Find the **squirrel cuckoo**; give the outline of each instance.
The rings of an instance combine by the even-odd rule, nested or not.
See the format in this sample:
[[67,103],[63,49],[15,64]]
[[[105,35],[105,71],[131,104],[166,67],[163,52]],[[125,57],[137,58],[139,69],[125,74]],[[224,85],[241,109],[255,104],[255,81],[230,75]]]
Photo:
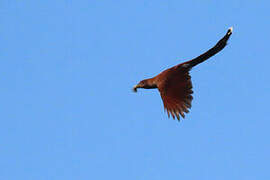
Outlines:
[[184,119],[185,115],[184,113],[188,113],[191,106],[191,102],[193,98],[192,95],[193,91],[192,90],[192,85],[191,78],[189,72],[193,67],[203,62],[212,56],[213,56],[222,50],[226,45],[228,40],[232,33],[233,28],[231,26],[228,30],[224,37],[217,42],[217,44],[206,52],[195,58],[186,62],[179,64],[164,71],[152,78],[142,80],[138,84],[133,87],[133,91],[136,93],[138,88],[151,89],[157,88],[159,90],[161,97],[163,101],[164,107],[168,114],[168,117],[172,116],[175,120],[175,116],[180,121],[180,114]]

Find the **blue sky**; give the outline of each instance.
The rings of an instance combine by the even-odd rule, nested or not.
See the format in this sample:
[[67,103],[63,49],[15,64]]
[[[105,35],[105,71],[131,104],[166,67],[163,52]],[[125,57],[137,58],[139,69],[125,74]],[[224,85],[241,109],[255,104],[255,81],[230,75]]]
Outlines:
[[[226,180],[240,180],[269,179],[270,144],[269,139],[269,102],[270,98],[269,71],[269,34],[270,30],[269,17],[269,1],[232,0],[222,1],[204,0],[178,1],[150,0],[146,1],[80,0],[13,1],[1,0],[0,5],[0,100],[1,125],[0,130],[0,179],[11,180],[23,179],[28,180],[75,180],[79,179],[160,180],[168,179],[205,180],[213,179]],[[184,120],[179,123],[167,117],[163,109],[163,104],[157,90],[141,90],[136,94],[131,91],[132,86],[142,79],[151,77],[163,70],[179,63],[197,56],[213,46],[225,33],[231,25],[235,29],[227,47],[219,54],[193,69],[191,73],[194,89],[193,107]]]

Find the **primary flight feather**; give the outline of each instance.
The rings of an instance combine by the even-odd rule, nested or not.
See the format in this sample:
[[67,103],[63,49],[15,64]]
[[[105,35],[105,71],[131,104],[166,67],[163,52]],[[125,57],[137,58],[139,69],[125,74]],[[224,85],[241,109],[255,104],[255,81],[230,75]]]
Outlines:
[[193,91],[192,90],[192,85],[191,78],[189,72],[192,68],[198,64],[203,62],[212,56],[216,54],[222,50],[226,45],[228,40],[232,33],[232,27],[228,29],[228,30],[224,37],[218,41],[216,45],[201,55],[193,59],[183,63],[177,65],[162,72],[156,76],[152,78],[143,80],[133,87],[133,91],[136,92],[138,88],[151,89],[158,88],[160,94],[163,101],[164,107],[167,111],[169,118],[171,114],[174,120],[176,118],[180,121],[180,114],[184,118],[186,113],[188,113],[191,106],[191,102],[193,98],[192,95]]

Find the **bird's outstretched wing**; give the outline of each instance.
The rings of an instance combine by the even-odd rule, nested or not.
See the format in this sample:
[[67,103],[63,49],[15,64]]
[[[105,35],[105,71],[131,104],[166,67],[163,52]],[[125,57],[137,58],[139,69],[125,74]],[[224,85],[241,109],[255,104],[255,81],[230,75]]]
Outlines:
[[175,120],[175,116],[179,121],[180,119],[180,114],[184,119],[185,115],[184,113],[188,113],[190,111],[187,109],[191,108],[191,102],[193,98],[192,95],[193,91],[192,90],[192,85],[191,78],[188,71],[173,71],[173,70],[166,73],[166,80],[162,81],[163,82],[159,84],[158,88],[160,92],[163,101],[164,107],[167,111],[168,115],[170,118],[170,114]]

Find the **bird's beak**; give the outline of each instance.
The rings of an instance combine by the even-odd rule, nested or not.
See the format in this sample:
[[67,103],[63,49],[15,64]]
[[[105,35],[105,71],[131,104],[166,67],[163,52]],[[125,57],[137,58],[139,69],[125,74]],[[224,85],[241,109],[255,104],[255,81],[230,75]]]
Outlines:
[[133,92],[137,93],[135,92],[137,92],[137,88],[140,88],[138,87],[140,86],[136,85],[132,88]]

